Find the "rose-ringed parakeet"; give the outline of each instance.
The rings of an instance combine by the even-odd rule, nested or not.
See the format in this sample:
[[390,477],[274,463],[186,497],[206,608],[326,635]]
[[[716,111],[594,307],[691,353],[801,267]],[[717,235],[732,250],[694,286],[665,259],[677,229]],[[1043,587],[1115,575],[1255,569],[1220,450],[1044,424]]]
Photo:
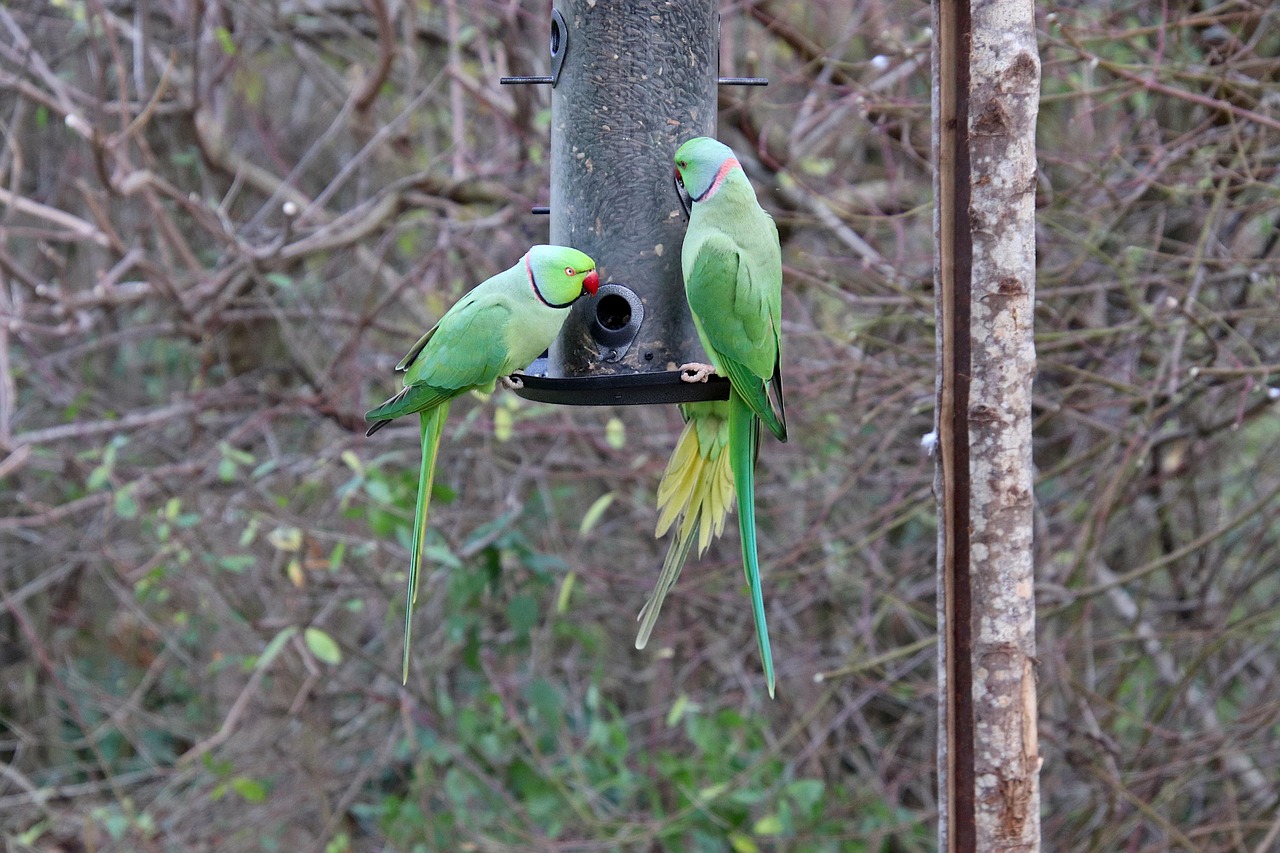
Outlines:
[[638,646],[646,642],[663,597],[677,576],[696,532],[701,531],[701,547],[722,530],[731,492],[736,490],[740,538],[746,579],[749,586],[758,646],[771,698],[775,682],[757,555],[754,504],[754,469],[762,421],[779,440],[787,440],[780,369],[781,255],[777,230],[771,217],[764,211],[732,150],[716,140],[700,136],[683,143],[675,154],[676,177],[692,200],[689,224],[681,252],[686,294],[697,332],[712,365],[683,365],[688,381],[704,381],[712,371],[728,378],[732,389],[727,403],[691,404],[682,409],[688,421],[659,488],[659,502],[665,506],[659,526],[683,516],[653,596],[642,612]]
[[404,388],[395,396],[365,414],[369,436],[398,416],[419,413],[422,457],[414,519],[405,616],[402,679],[407,682],[413,606],[416,600],[427,514],[439,443],[452,399],[471,390],[492,392],[498,380],[525,368],[549,347],[559,332],[573,303],[585,292],[594,295],[600,282],[592,258],[570,247],[542,245],[532,247],[514,266],[486,280],[461,298],[414,345],[395,368],[405,372]]

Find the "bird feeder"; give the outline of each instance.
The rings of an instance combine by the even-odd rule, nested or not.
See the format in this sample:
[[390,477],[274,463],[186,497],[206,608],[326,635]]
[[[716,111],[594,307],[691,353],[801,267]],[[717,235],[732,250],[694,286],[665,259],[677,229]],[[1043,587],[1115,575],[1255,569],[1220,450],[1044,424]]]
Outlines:
[[762,78],[718,78],[719,17],[715,0],[602,2],[598,0],[558,0],[551,19],[551,75],[501,78],[504,84],[551,84],[550,206],[539,211],[550,215],[550,242],[580,249],[595,258],[601,282],[597,295],[577,301],[549,353],[521,373],[523,397],[544,402],[575,405],[655,404],[728,399],[728,381],[718,376],[703,384],[681,381],[680,364],[706,361],[685,299],[680,258],[685,225],[681,203],[673,182],[673,154],[680,143],[695,136],[715,136],[718,84],[764,85]]

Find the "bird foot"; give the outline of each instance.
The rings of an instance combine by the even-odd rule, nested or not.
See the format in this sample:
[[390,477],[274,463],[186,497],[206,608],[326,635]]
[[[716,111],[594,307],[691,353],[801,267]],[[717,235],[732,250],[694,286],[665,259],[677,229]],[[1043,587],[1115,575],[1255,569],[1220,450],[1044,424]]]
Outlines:
[[681,380],[690,383],[707,382],[709,377],[716,372],[714,366],[700,363],[687,363],[681,365],[679,369],[681,373]]
[[518,391],[524,387],[524,383],[521,377],[514,375],[504,376],[499,377],[499,382],[502,387],[509,391]]

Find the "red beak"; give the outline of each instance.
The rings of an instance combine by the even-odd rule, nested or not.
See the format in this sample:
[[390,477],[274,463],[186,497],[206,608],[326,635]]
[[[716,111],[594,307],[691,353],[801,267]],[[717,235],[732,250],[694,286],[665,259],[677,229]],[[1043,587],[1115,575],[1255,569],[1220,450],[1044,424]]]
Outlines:
[[586,292],[591,296],[595,296],[599,287],[599,277],[597,271],[593,270],[584,278],[583,285]]

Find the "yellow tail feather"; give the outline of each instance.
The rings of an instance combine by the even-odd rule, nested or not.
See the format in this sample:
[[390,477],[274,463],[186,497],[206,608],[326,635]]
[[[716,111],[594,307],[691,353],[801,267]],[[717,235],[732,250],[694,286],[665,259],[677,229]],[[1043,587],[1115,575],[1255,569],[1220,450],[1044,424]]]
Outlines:
[[718,537],[723,531],[727,514],[734,504],[734,490],[732,473],[725,450],[727,442],[727,421],[718,418],[716,424],[700,423],[696,415],[685,424],[657,489],[657,504],[659,515],[655,536],[662,537],[679,518],[680,524],[676,536],[685,540],[698,529],[698,555],[704,553],[713,537]]
[[729,462],[727,409],[721,402],[686,406],[687,421],[661,479],[657,494],[659,517],[655,535],[660,537],[679,521],[653,593],[640,613],[636,648],[643,649],[647,643],[665,597],[676,581],[696,536],[699,556],[705,552],[712,538],[722,533],[729,510],[734,506],[735,495],[732,470]]

